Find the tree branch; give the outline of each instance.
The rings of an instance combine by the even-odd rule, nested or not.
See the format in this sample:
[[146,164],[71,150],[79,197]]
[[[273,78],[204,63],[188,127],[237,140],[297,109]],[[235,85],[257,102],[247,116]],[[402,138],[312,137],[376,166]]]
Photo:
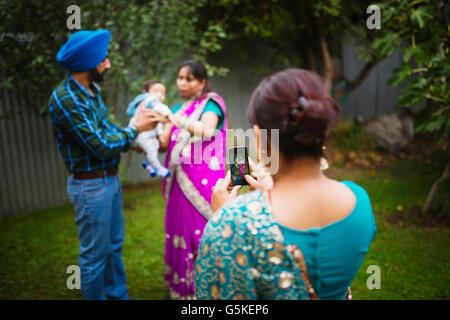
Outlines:
[[[379,61],[380,60],[374,60],[374,61],[366,63],[366,64],[355,79],[349,82],[349,91],[351,91],[359,87],[368,76],[372,70],[376,65]],[[337,92],[335,98],[338,99],[342,98],[345,94],[346,89],[344,88],[343,88]]]
[[331,92],[334,80],[334,76],[336,72],[334,61],[329,52],[327,43],[323,35],[321,34],[319,39],[321,54],[322,54],[323,68],[323,75],[325,82],[325,87],[328,93],[330,94]]
[[434,183],[427,197],[426,201],[422,210],[422,215],[425,216],[429,211],[431,207],[431,205],[438,191],[441,184],[442,184],[450,178],[450,151],[449,153],[449,160],[445,169],[443,173],[440,178],[436,181]]

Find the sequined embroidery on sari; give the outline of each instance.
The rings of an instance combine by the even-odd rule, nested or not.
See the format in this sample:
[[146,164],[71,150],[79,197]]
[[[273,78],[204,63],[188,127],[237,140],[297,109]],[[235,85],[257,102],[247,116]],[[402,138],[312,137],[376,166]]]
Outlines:
[[197,299],[318,299],[309,280],[305,262],[300,250],[296,245],[285,245],[282,233],[270,212],[268,204],[261,192],[255,191],[238,197],[215,213],[206,226],[199,250],[199,255],[197,259],[194,277]]

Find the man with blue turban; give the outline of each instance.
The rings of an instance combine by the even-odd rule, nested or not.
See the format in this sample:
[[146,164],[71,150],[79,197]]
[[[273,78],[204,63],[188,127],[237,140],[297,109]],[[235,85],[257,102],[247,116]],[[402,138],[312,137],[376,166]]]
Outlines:
[[108,299],[128,299],[128,292],[123,261],[121,254],[124,237],[124,222],[122,202],[122,191],[117,172],[120,159],[120,153],[128,151],[132,142],[139,132],[155,128],[159,119],[157,114],[146,108],[140,113],[133,127],[120,128],[108,121],[107,108],[100,95],[101,90],[97,82],[101,82],[106,71],[112,67],[108,54],[109,41],[111,36],[108,30],[96,31],[79,31],[73,34],[60,49],[56,56],[57,62],[68,71],[68,75],[52,93],[49,102],[53,132],[59,149],[69,173],[67,189],[68,195],[75,208],[75,219],[78,231],[79,243],[79,263],[81,279],[81,292],[84,299],[105,299],[105,294]]

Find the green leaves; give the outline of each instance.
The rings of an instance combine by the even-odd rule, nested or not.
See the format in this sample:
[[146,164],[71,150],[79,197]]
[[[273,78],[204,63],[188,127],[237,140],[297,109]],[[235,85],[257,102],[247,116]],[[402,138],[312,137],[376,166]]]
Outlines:
[[425,124],[424,129],[424,131],[434,131],[439,128],[446,123],[448,119],[445,116],[441,115],[442,116],[435,117],[429,122]]
[[226,39],[226,34],[223,28],[220,24],[209,24],[207,29],[200,38],[201,38],[199,45],[200,46],[199,50],[204,52],[205,56],[208,51],[213,52],[217,52],[222,49],[222,45],[221,40]]
[[421,45],[415,45],[417,46],[412,46],[406,47],[404,51],[403,60],[405,62],[409,62],[413,56],[414,60],[415,58],[415,63],[418,65],[422,65],[426,64],[429,60],[430,59],[430,55],[423,49]]
[[411,20],[412,21],[417,23],[420,29],[422,29],[428,21],[432,19],[433,17],[432,11],[430,7],[426,7],[422,6],[416,9],[412,8],[411,8],[410,12],[410,16]]
[[377,50],[377,54],[378,58],[383,58],[389,56],[401,45],[402,41],[402,39],[395,33],[391,31],[388,31],[382,36],[376,39],[373,43],[373,48]]
[[427,99],[427,95],[426,90],[428,83],[425,78],[419,77],[410,82],[406,88],[402,90],[402,93],[398,99],[398,104],[401,106],[410,106],[421,102]]
[[435,132],[436,141],[442,141],[445,134],[449,134],[450,104],[448,82],[447,78],[450,73],[450,63],[448,41],[448,5],[438,0],[430,0],[426,1],[416,0],[412,2],[407,1],[387,0],[382,5],[385,29],[380,36],[373,42],[373,46],[377,51],[378,56],[388,55],[392,53],[395,46],[403,46],[403,65],[394,71],[387,84],[395,86],[407,82],[398,99],[399,106],[409,107],[423,102],[421,110],[416,115],[416,130]]
[[394,70],[393,75],[388,81],[388,85],[393,86],[397,85],[402,82],[406,80],[411,74],[412,70],[411,66],[409,64],[405,64],[400,68],[398,68]]
[[342,9],[341,0],[332,0],[330,1],[317,1],[315,2],[314,13],[316,17],[320,17],[322,15],[328,15],[332,16],[337,17],[342,14]]

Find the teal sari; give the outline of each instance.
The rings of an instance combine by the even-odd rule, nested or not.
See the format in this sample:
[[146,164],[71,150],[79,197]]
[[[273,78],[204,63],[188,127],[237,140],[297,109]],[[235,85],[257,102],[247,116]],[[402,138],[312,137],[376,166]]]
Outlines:
[[284,299],[318,299],[309,279],[303,255],[297,246],[293,244],[285,245],[282,233],[278,225],[269,211],[266,200],[260,191],[256,191],[237,198],[216,212],[206,226],[201,242],[195,268],[194,280],[197,299]]

